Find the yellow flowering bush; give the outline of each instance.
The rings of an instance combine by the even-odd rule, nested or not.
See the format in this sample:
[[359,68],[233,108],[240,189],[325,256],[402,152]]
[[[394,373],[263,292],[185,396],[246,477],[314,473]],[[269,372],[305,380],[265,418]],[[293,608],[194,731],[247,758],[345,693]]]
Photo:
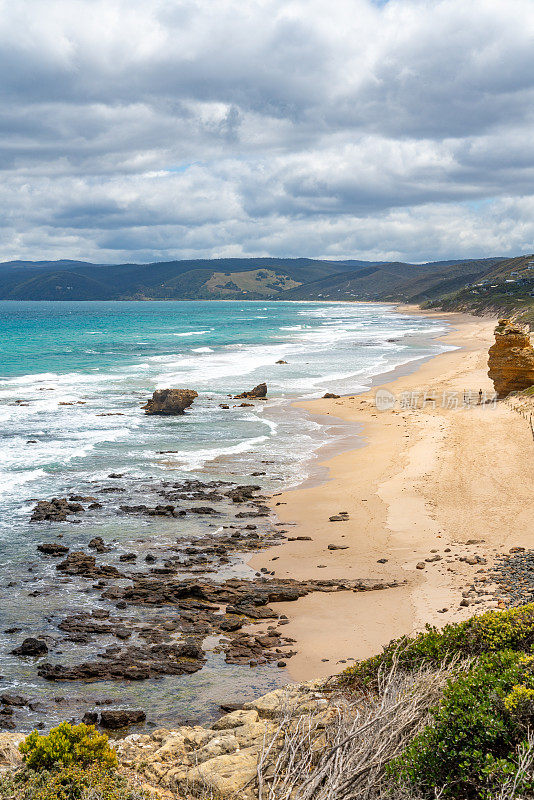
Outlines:
[[59,766],[68,766],[72,764],[82,767],[97,764],[102,768],[112,769],[117,766],[117,756],[109,744],[108,737],[97,732],[93,726],[79,725],[72,725],[64,721],[57,727],[52,729],[48,735],[41,735],[34,731],[20,744],[19,748],[26,766],[31,769],[36,770],[50,769]]

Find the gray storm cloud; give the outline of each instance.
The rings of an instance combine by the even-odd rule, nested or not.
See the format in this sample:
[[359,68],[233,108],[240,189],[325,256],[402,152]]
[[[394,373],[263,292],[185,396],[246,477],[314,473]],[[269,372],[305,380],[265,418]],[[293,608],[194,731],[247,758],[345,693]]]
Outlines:
[[531,252],[534,238],[534,6],[530,0],[391,0],[379,3],[368,0],[297,1],[119,0],[5,0],[0,3],[0,171],[0,258],[82,258],[103,261],[250,255],[423,259]]

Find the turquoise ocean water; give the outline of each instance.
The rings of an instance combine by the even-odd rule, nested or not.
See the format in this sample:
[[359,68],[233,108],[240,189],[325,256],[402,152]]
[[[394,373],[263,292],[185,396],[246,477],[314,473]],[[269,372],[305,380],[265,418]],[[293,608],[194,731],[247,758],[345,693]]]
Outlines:
[[[377,304],[253,302],[198,302],[0,302],[0,675],[0,689],[17,689],[43,698],[58,691],[39,683],[31,667],[8,654],[15,640],[3,631],[15,626],[22,628],[20,635],[52,634],[51,620],[62,611],[87,608],[91,598],[69,583],[58,585],[54,566],[37,557],[36,544],[60,533],[72,549],[83,549],[94,534],[116,542],[125,550],[140,538],[165,541],[176,534],[175,522],[129,519],[108,513],[80,524],[42,525],[28,524],[34,499],[92,493],[110,484],[109,474],[124,476],[110,483],[135,500],[142,501],[143,487],[150,480],[194,478],[248,481],[260,462],[270,463],[262,484],[268,492],[299,484],[313,469],[321,445],[340,443],[348,431],[335,425],[325,426],[291,406],[291,400],[320,397],[327,391],[345,394],[364,391],[376,375],[447,349],[435,339],[444,329],[443,323],[396,312],[390,306]],[[150,692],[158,721],[173,722],[178,718],[206,716],[216,702],[233,694],[264,691],[279,680],[272,667],[246,671],[226,665],[215,654],[203,671],[185,678],[170,678],[131,688],[86,686],[83,692],[118,697],[127,704],[140,702],[139,692]],[[200,395],[187,415],[177,418],[146,417],[139,407],[156,388],[194,388]],[[270,401],[248,408],[221,409],[218,404],[264,380],[268,385]],[[248,575],[244,564],[232,564],[233,574]],[[36,586],[43,592],[31,598]]]

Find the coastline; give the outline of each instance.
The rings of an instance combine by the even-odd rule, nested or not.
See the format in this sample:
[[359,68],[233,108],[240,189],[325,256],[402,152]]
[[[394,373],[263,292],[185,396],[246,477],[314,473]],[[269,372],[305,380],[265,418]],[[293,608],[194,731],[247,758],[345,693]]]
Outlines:
[[[460,559],[491,561],[492,557],[516,545],[533,547],[534,541],[529,509],[529,487],[534,480],[528,424],[504,402],[477,404],[480,388],[489,400],[494,388],[486,373],[487,350],[493,341],[494,320],[459,313],[431,312],[401,305],[399,310],[445,320],[454,327],[438,339],[457,348],[423,360],[415,368],[383,375],[369,391],[358,395],[295,403],[313,415],[332,416],[361,429],[362,446],[330,456],[317,465],[328,480],[309,482],[273,497],[270,505],[283,522],[292,524],[291,537],[308,536],[312,541],[287,541],[250,559],[252,568],[275,570],[276,577],[311,578],[367,578],[405,581],[404,585],[378,592],[311,594],[294,603],[277,603],[276,610],[290,619],[284,631],[295,640],[298,653],[288,663],[289,678],[299,681],[328,676],[354,661],[376,653],[393,638],[420,630],[428,623],[440,626],[498,606],[491,594],[461,607],[462,593],[484,569]],[[374,399],[377,385],[417,406],[378,411]],[[443,392],[458,396],[459,408],[442,408]],[[421,408],[424,391],[436,399],[435,409],[429,401]],[[348,512],[348,521],[328,521],[341,511]]]
[[[17,495],[12,502],[24,528],[24,548],[2,552],[20,582],[2,586],[6,598],[2,628],[3,669],[2,692],[18,691],[27,702],[8,722],[24,729],[98,713],[102,692],[110,706],[125,705],[143,712],[149,704],[152,723],[175,726],[185,719],[204,721],[217,713],[220,703],[259,695],[288,681],[284,662],[292,657],[294,648],[281,619],[269,636],[255,628],[256,609],[236,602],[253,593],[261,606],[270,590],[279,597],[325,590],[302,580],[276,586],[278,579],[253,575],[244,558],[292,533],[275,526],[266,502],[272,492],[298,485],[301,457],[324,439],[325,424],[333,434],[318,454],[324,458],[362,446],[359,427],[334,415],[325,415],[320,426],[303,419],[313,412],[290,411],[291,398],[274,405],[287,440],[260,455],[253,445],[246,450],[219,447],[221,454],[198,467],[200,476],[172,473],[180,465],[164,454],[176,452],[176,426],[141,416],[137,406],[148,376],[127,371],[122,383],[128,390],[107,394],[108,364],[96,391],[82,379],[61,386],[51,364],[52,372],[38,373],[20,390],[15,378],[11,405],[22,435],[17,445],[29,461],[55,432],[57,419],[65,420],[60,452],[100,417],[123,417],[108,424],[133,432],[125,411],[140,424],[134,436],[145,448],[130,454],[128,442],[103,447],[86,461],[58,473],[59,481],[32,490],[23,507]],[[324,381],[323,393],[353,361],[354,347],[379,345],[375,353],[365,350],[361,371],[353,374],[360,392],[370,369],[386,369],[390,357],[399,358],[397,345],[380,346],[381,341],[408,328],[412,346],[402,349],[400,358],[413,358],[397,369],[412,369],[424,353],[440,351],[424,337],[430,326],[423,320],[390,321],[397,315],[379,314],[377,343],[365,323],[376,325],[376,310],[342,303],[340,309],[311,310],[310,328],[327,342],[320,364],[307,368],[311,337],[300,348],[306,357],[292,357],[302,402],[311,396],[301,372]],[[170,663],[160,665],[166,680],[158,681],[151,647],[192,636],[205,647],[183,680]],[[165,610],[168,585],[198,581],[205,596],[214,599],[212,574],[219,584],[229,581],[221,608],[190,608],[193,598],[173,597]],[[198,416],[177,421],[177,426],[192,425],[205,437],[205,421],[219,414],[222,428],[236,430],[235,418],[217,410],[217,402],[228,397],[208,394]],[[13,652],[29,637],[41,637],[49,650],[21,676],[19,656]],[[206,344],[204,320],[186,320],[177,335],[199,336],[174,349],[189,353]],[[74,683],[88,676],[81,698],[69,692],[58,705],[54,680]],[[50,426],[43,435],[32,427],[31,403],[40,403]],[[381,588],[382,578],[369,584],[347,575],[337,588]],[[277,310],[270,324],[275,336],[294,320],[294,307],[280,320]],[[148,683],[120,683],[131,668],[139,671]],[[268,348],[271,372],[291,381],[291,366],[281,372]],[[77,504],[65,518],[56,518],[56,502]],[[135,470],[144,455],[164,471]],[[96,365],[109,344],[103,340],[88,359]],[[121,326],[110,326],[120,345],[127,349],[131,339],[121,339]],[[89,319],[77,330],[103,334]],[[236,433],[248,443],[254,431],[237,428]],[[256,329],[263,331],[265,316],[257,316]],[[150,352],[156,352],[161,341],[156,336]],[[251,384],[238,377],[237,390]],[[242,339],[239,321],[232,336]],[[229,619],[216,613],[228,606]],[[128,593],[124,581],[133,583],[131,597]],[[143,327],[134,334],[145,341]],[[429,335],[437,338],[443,325]],[[301,439],[310,440],[301,450]]]

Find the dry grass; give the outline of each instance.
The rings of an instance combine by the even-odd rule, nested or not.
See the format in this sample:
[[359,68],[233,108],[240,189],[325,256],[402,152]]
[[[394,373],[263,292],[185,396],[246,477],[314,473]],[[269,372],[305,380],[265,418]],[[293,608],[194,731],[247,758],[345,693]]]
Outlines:
[[[333,700],[327,712],[318,712],[294,718],[294,710],[288,707],[282,711],[276,735],[264,746],[258,767],[259,800],[376,800],[387,797],[402,800],[403,791],[400,787],[393,796],[385,778],[385,768],[427,724],[430,710],[439,699],[448,679],[470,663],[453,664],[437,669],[422,668],[410,674],[401,671],[396,661],[388,672],[379,676],[378,692],[372,696],[339,697]],[[404,800],[417,800],[406,792]]]

